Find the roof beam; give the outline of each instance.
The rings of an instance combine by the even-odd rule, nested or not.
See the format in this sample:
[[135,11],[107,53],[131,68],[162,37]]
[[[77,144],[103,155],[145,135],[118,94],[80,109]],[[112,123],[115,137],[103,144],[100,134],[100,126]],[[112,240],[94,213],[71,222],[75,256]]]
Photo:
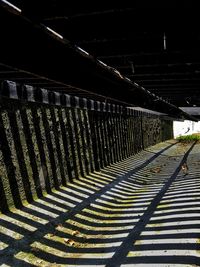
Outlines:
[[[106,15],[115,14],[121,12],[125,12],[133,10],[133,8],[124,8],[122,9],[112,9],[91,11],[89,12],[82,12],[78,13],[78,12],[75,14],[70,14],[70,12],[68,13],[67,18],[71,20],[71,19],[82,18],[89,17],[89,16]],[[52,15],[51,17],[47,17],[43,19],[47,21],[49,20],[52,20],[53,19]]]
[[142,77],[142,80],[148,80],[149,78],[153,78],[155,81],[158,80],[167,78],[167,80],[169,79],[173,79],[174,77],[179,80],[181,80],[185,77],[191,79],[197,79],[195,78],[200,77],[200,71],[199,71],[195,73],[185,72],[167,73],[144,73],[127,75],[127,77],[131,78],[132,79],[136,79],[136,80],[140,78],[141,79]]
[[160,91],[163,88],[179,88],[188,89],[186,90],[191,89],[198,89],[200,88],[200,84],[190,84],[192,83],[188,84],[181,83],[173,84],[166,84],[162,83],[158,84],[154,83],[150,84],[144,84],[144,82],[142,82],[139,84],[146,86],[144,87],[149,89],[153,88],[151,89],[158,88]]
[[[150,69],[154,68],[163,67],[169,68],[180,67],[188,67],[186,68],[195,67],[200,67],[200,62],[180,62],[178,63],[163,63],[147,64],[135,64],[133,65],[137,68],[152,68]],[[124,64],[116,65],[114,66],[117,68],[125,68],[130,67],[130,63],[129,65],[127,64],[131,62],[132,61],[125,61],[125,63]],[[133,62],[134,64],[134,61]]]
[[188,79],[190,78],[174,79],[176,78],[165,79],[167,78],[162,79],[158,78],[160,79],[148,79],[144,80],[142,79],[140,80],[136,79],[132,79],[139,83],[147,84],[149,85],[153,83],[154,84],[160,83],[164,84],[168,86],[168,85],[173,84],[171,85],[182,84],[180,83],[187,85],[188,83],[191,84],[197,84],[195,83],[199,84],[200,82],[200,78]]
[[[106,65],[97,60],[80,48],[72,45],[68,40],[60,38],[48,30],[44,26],[22,16],[14,14],[3,8],[0,18],[4,21],[0,22],[7,25],[6,29],[2,29],[1,38],[2,54],[1,61],[5,64],[51,79],[67,85],[80,88],[87,93],[89,92],[106,97],[113,98],[130,105],[137,105],[173,115],[178,117],[193,118],[178,108],[153,94],[149,91],[120,74],[117,70]],[[15,41],[13,46],[13,38]]]
[[[158,67],[159,69],[160,64],[165,65],[167,61],[172,67],[167,66],[171,69],[171,68],[180,67],[176,65],[171,65],[173,64],[177,64],[178,61],[180,63],[178,64],[183,64],[182,68],[183,67],[191,69],[192,68],[198,67],[198,65],[200,61],[200,55],[199,50],[192,49],[194,50],[190,51],[170,51],[144,52],[138,51],[137,53],[133,53],[127,54],[124,53],[113,55],[102,56],[98,55],[98,58],[106,63],[118,67],[116,66],[126,65],[130,62],[133,62],[134,66],[137,66],[137,68],[141,68],[145,68],[146,62],[148,62],[147,66],[147,70],[149,67],[150,69]],[[149,65],[154,65],[155,67],[151,66]]]
[[162,38],[162,33],[160,32],[157,33],[153,32],[143,32],[139,33],[135,32],[135,34],[128,38],[127,37],[113,38],[94,39],[90,40],[81,40],[77,39],[76,42],[76,43],[80,45],[95,44],[113,43],[124,42],[131,42],[139,40],[144,41],[150,39],[155,39]]

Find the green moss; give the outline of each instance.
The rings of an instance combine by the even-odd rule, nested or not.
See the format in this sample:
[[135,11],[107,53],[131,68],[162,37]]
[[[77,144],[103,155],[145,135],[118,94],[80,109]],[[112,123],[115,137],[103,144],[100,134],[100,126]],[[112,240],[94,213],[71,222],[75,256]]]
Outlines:
[[158,209],[165,208],[167,208],[171,206],[168,204],[162,204],[157,206]]
[[196,141],[200,140],[200,134],[191,134],[193,135],[180,136],[175,139],[179,140],[181,142],[187,142]]
[[56,266],[60,266],[62,265],[58,265],[52,264],[49,262],[43,260],[35,256],[34,254],[25,252],[19,252],[19,253],[15,255],[15,258],[22,260],[28,263],[29,264],[34,264],[34,266],[46,267],[49,266],[47,267],[53,266],[51,267]]
[[141,253],[140,255],[140,252],[138,252],[130,251],[127,256],[128,257],[140,257]]

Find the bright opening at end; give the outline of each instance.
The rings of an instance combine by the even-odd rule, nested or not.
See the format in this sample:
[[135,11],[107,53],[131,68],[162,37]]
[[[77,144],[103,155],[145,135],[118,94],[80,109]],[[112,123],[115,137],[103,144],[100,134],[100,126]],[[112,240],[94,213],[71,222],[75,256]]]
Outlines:
[[197,122],[186,120],[182,121],[175,121],[173,122],[173,126],[174,138],[181,136],[189,135],[192,134],[196,133],[200,133],[200,121],[198,122]]

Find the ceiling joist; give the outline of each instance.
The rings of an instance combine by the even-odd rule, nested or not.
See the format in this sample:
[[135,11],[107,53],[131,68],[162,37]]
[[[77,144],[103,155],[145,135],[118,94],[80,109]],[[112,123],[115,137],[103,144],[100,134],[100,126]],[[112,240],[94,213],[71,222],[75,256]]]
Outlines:
[[[4,77],[11,77],[16,80],[22,81],[27,80],[31,84],[38,86],[45,86],[54,90],[64,90],[70,87],[76,88],[78,94],[87,94],[100,95],[132,104],[147,106],[159,111],[179,113],[177,106],[191,105],[184,100],[191,93],[195,95],[198,104],[198,88],[200,84],[200,55],[199,50],[200,44],[198,22],[195,9],[186,8],[174,5],[167,4],[166,9],[160,6],[155,8],[150,3],[147,9],[142,6],[131,8],[108,9],[95,7],[85,8],[79,7],[69,8],[65,1],[56,1],[52,0],[39,2],[30,0],[9,0],[22,10],[17,14],[4,6],[1,16],[2,21],[8,21],[6,32],[4,29],[1,37],[3,47],[9,54],[3,54],[1,60],[6,65],[14,67],[20,70],[20,74],[2,72],[0,67],[0,80]],[[32,77],[22,75],[21,70],[31,73]],[[149,22],[146,24],[142,23],[141,18],[145,18]],[[35,79],[34,75],[45,78],[41,80]],[[165,98],[160,100],[154,93]],[[192,13],[191,19],[185,20]],[[55,82],[51,84],[46,78]],[[171,105],[165,101],[171,100]],[[15,45],[12,44],[15,39]],[[123,87],[123,95],[121,91]]]

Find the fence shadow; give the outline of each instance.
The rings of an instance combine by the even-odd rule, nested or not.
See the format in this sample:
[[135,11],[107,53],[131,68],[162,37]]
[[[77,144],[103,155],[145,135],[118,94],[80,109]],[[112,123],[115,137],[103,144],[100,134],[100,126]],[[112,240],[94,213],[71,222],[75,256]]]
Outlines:
[[[199,210],[200,206],[199,199],[200,194],[198,165],[193,165],[188,175],[184,176],[181,172],[177,173],[172,182],[168,184],[167,190],[162,191],[170,176],[173,176],[174,170],[180,165],[182,156],[179,161],[169,160],[160,153],[154,155],[150,152],[142,151],[142,152],[123,161],[104,168],[99,172],[95,172],[72,182],[67,182],[67,186],[62,186],[26,205],[19,209],[15,208],[4,214],[0,214],[0,265],[5,266],[107,266],[111,266],[115,255],[122,247],[126,250],[125,257],[115,262],[115,266],[130,266],[134,264],[153,264],[158,267],[164,264],[183,264],[188,265],[199,264]],[[177,150],[177,145],[169,146],[166,142],[163,146],[163,153],[172,153]],[[136,234],[137,239],[128,239],[132,232]],[[191,164],[198,155],[193,153]],[[160,193],[159,201],[155,201]],[[152,206],[151,213],[147,210]],[[158,171],[157,167],[162,165]]]

